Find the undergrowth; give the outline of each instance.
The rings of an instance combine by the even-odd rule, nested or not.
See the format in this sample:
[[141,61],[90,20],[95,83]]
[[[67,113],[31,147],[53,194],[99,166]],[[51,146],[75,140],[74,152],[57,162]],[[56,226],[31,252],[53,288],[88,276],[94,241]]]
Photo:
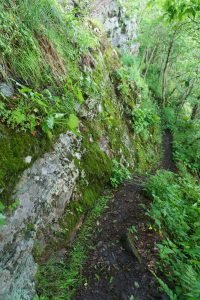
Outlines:
[[171,293],[173,297],[169,295],[169,292],[167,286],[163,285],[165,291],[170,297],[173,300],[178,299],[197,300],[200,296],[200,271],[199,258],[200,249],[199,245],[200,239],[200,189],[196,180],[187,172],[182,177],[173,173],[166,171],[160,171],[155,175],[150,178],[147,185],[147,190],[153,199],[153,203],[149,212],[150,217],[154,220],[156,229],[158,230],[163,238],[163,242],[158,245],[160,262],[158,264],[159,269],[165,274],[168,280],[169,287],[173,289],[175,285],[175,294]]
[[110,180],[111,181],[111,185],[115,188],[119,186],[122,182],[128,179],[131,179],[131,174],[129,170],[124,166],[117,161],[118,160],[113,160],[113,165],[112,172]]
[[30,132],[34,135],[36,131],[41,130],[51,136],[52,131],[56,126],[62,132],[71,125],[72,116],[68,122],[70,114],[76,115],[75,110],[84,103],[84,95],[88,94],[93,95],[93,91],[88,91],[89,87],[89,71],[80,69],[82,62],[89,52],[97,49],[98,41],[97,37],[89,24],[82,17],[76,18],[76,14],[73,10],[66,13],[56,1],[52,0],[32,1],[28,0],[18,1],[9,0],[0,2],[0,25],[2,33],[0,37],[0,80],[7,83],[12,87],[13,95],[9,97],[0,94],[0,121],[7,126],[19,131],[21,130]]
[[91,238],[94,230],[94,226],[98,219],[102,213],[106,208],[107,203],[112,196],[113,195],[109,194],[99,198],[87,219],[85,221],[73,245],[68,259],[57,260],[53,258],[46,264],[40,266],[36,277],[37,281],[37,292],[39,297],[35,299],[41,300],[54,299],[60,300],[63,299],[68,300],[72,299],[78,287],[82,284],[87,284],[86,279],[82,275],[82,271],[84,267],[84,263],[86,260],[88,252],[93,247]]
[[192,111],[191,105],[188,104],[184,106],[177,113],[176,109],[170,106],[166,107],[163,111],[163,125],[165,129],[171,130],[173,137],[173,153],[174,159],[178,165],[179,169],[185,169],[198,178],[200,174],[200,153],[199,149],[200,143],[200,138],[199,134],[200,130],[200,123],[198,118],[194,119],[191,118],[191,109]]
[[[134,144],[137,166],[137,172],[142,173],[148,172],[156,167],[160,159],[161,145],[161,125],[160,110],[158,105],[153,96],[152,92],[149,87],[147,82],[143,76],[139,57],[135,57],[125,52],[121,57],[122,66],[116,71],[115,77],[118,82],[117,89],[122,103],[123,103],[126,116],[130,122],[131,129],[134,136]],[[129,97],[131,93],[134,97]]]
[[[0,4],[2,34],[0,38],[1,58],[1,63],[0,76],[6,80],[12,75],[16,78],[20,79],[28,83],[33,83],[40,86],[43,83],[54,85],[65,80],[67,73],[72,65],[71,59],[77,60],[77,56],[86,53],[89,47],[93,48],[96,44],[96,40],[83,21],[81,24],[81,18],[77,19],[73,11],[66,14],[56,0],[43,0],[29,1],[31,0],[15,1],[11,0],[7,1],[3,0]],[[76,25],[76,32],[74,29]]]
[[[35,135],[39,128],[50,137],[51,137],[52,132],[56,127],[64,131],[67,127],[74,132],[78,125],[75,114],[73,112],[73,104],[69,102],[67,98],[67,94],[60,97],[58,96],[53,96],[49,90],[45,90],[39,93],[34,91],[30,88],[23,86],[18,90],[19,94],[13,98],[12,107],[9,100],[2,96],[2,102],[0,102],[0,114],[1,122],[5,123],[11,128],[19,131],[29,131],[33,135]],[[82,98],[78,101],[82,102]],[[74,95],[74,101],[76,99]]]

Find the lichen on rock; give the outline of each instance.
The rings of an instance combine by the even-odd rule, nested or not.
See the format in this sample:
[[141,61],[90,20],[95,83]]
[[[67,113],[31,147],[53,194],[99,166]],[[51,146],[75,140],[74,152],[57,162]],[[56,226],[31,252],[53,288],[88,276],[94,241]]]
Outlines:
[[[23,174],[15,189],[14,198],[20,199],[20,205],[11,216],[7,215],[6,224],[1,229],[0,238],[1,260],[0,269],[1,267],[0,282],[0,296],[4,299],[32,299],[35,292],[34,287],[34,277],[36,266],[32,254],[34,239],[38,229],[44,229],[50,224],[57,222],[60,217],[64,212],[65,208],[71,197],[79,173],[74,163],[73,156],[80,151],[80,139],[71,133],[66,134],[62,134],[50,153],[46,153],[43,158],[36,161],[31,168],[26,170]],[[34,224],[34,230],[29,231],[29,223]]]
[[[131,170],[135,167],[136,156],[135,145],[135,138],[126,113],[126,104],[117,91],[119,82],[115,75],[121,64],[118,53],[110,43],[103,29],[97,28],[93,19],[80,21],[76,11],[71,13],[75,5],[65,6],[65,1],[60,1],[64,7],[61,24],[55,13],[55,26],[58,30],[45,35],[43,20],[38,30],[43,30],[43,35],[33,33],[33,38],[37,46],[34,50],[38,53],[43,50],[41,59],[44,66],[44,71],[38,60],[36,66],[41,70],[38,74],[45,74],[44,78],[37,77],[37,83],[31,83],[31,69],[26,74],[27,78],[19,78],[23,83],[31,86],[31,91],[25,95],[25,99],[30,101],[29,96],[33,93],[37,94],[35,98],[31,98],[32,102],[39,101],[41,111],[36,107],[31,108],[38,117],[35,131],[29,133],[18,125],[13,129],[9,128],[9,122],[6,123],[6,117],[1,119],[0,132],[0,192],[5,204],[11,204],[18,200],[19,204],[11,211],[5,209],[6,223],[1,227],[0,236],[0,299],[32,300],[36,294],[35,283],[35,275],[41,260],[47,261],[51,254],[59,249],[60,244],[65,246],[74,234],[74,229],[79,227],[86,213],[93,207],[98,196],[109,182],[112,171],[112,159],[115,158]],[[113,46],[120,47],[134,37],[135,32],[130,36],[130,24],[136,26],[135,20],[126,22],[126,15],[116,1],[108,1],[105,11],[97,10],[104,5],[104,1],[97,1],[92,16],[100,18],[110,36]],[[51,130],[49,135],[42,133],[41,110],[44,110],[48,117],[47,122]],[[45,87],[53,108],[48,116],[48,102],[41,103],[41,93]],[[53,124],[55,115],[59,115],[58,109],[62,109],[62,118],[54,131]],[[128,88],[127,97],[132,105],[135,100],[132,88]],[[70,131],[68,119],[70,112],[75,125]],[[12,76],[16,76],[16,65],[9,71]],[[64,12],[66,8],[69,13],[67,21]],[[13,107],[11,102],[8,111],[12,113]],[[65,33],[69,29],[70,35],[66,37]],[[61,30],[62,39],[58,36]],[[60,13],[56,8],[53,12]],[[19,93],[17,100],[21,100]],[[36,84],[38,90],[34,89]],[[16,100],[14,95],[12,101]]]

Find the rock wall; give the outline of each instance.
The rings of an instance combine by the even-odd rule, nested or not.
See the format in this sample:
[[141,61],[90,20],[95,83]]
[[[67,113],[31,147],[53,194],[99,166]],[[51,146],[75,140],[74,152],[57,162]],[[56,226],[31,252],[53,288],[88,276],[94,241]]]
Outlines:
[[[32,166],[24,171],[12,195],[13,200],[19,199],[19,205],[14,212],[8,212],[6,216],[6,224],[1,226],[0,237],[0,300],[32,300],[36,294],[34,278],[37,270],[37,265],[34,259],[33,252],[35,244],[38,240],[38,233],[43,232],[44,237],[46,232],[49,238],[44,242],[43,249],[51,238],[49,234],[49,227],[60,230],[59,220],[69,209],[68,205],[73,201],[85,207],[95,198],[109,180],[111,174],[112,158],[117,158],[133,169],[135,158],[133,139],[125,120],[123,104],[120,98],[116,96],[111,77],[112,70],[119,59],[108,43],[103,52],[98,51],[98,57],[94,58],[96,69],[90,69],[90,73],[94,75],[94,83],[101,84],[102,94],[97,100],[89,98],[77,113],[81,121],[79,131],[75,134],[69,131],[61,135],[51,151],[34,162]],[[31,156],[22,158],[30,162]],[[67,223],[69,217],[66,213],[65,222]]]
[[17,188],[12,198],[20,200],[20,205],[16,210],[13,215],[7,218],[6,225],[1,228],[0,237],[0,299],[32,299],[35,294],[34,283],[34,277],[36,269],[36,265],[33,259],[32,251],[36,234],[39,229],[44,229],[50,224],[56,223],[60,217],[64,212],[66,205],[69,201],[73,192],[79,172],[75,165],[73,158],[81,159],[80,147],[81,139],[69,132],[60,136],[58,141],[54,146],[52,152],[46,154],[40,159],[35,162],[31,168],[25,171],[16,187]]
[[84,7],[88,6],[91,13],[91,18],[99,21],[103,26],[113,46],[118,48],[122,51],[129,51],[132,55],[136,55],[139,49],[139,44],[140,43],[136,42],[138,25],[137,24],[137,16],[133,14],[134,15],[129,15],[125,7],[121,4],[119,0],[97,0],[93,1],[85,0],[80,1],[70,0],[61,0],[57,1],[67,10],[73,9],[72,8],[77,5],[79,6],[81,5]]
[[[37,239],[37,233],[41,231],[45,232],[49,226],[59,227],[58,221],[62,217],[69,202],[83,196],[77,189],[77,183],[85,177],[85,169],[77,167],[78,161],[81,162],[83,154],[89,150],[84,147],[81,136],[79,137],[70,132],[60,135],[60,136],[52,151],[36,161],[33,166],[25,171],[16,187],[13,195],[13,199],[20,199],[20,204],[12,215],[7,215],[6,225],[1,227],[0,238],[0,300],[32,300],[36,295],[34,278],[37,270],[37,265],[34,260],[33,255],[34,244]],[[122,160],[124,148],[132,154],[132,164],[134,159],[134,152],[132,148],[132,143],[129,137],[127,129],[125,127],[124,134],[121,138],[124,145],[119,150]],[[103,135],[98,141],[99,151],[103,152],[108,157],[114,154],[107,136]],[[95,143],[91,135],[88,142],[90,148]],[[85,190],[90,183],[85,180]],[[101,161],[96,163],[98,168],[100,163]],[[93,173],[92,176],[98,176]]]
[[114,47],[120,48],[121,51],[130,51],[130,53],[134,55],[138,53],[139,45],[135,40],[137,37],[137,19],[136,15],[128,16],[126,9],[121,5],[119,1],[115,0],[97,0],[93,6],[92,11],[92,15],[91,13],[92,18],[96,19],[102,23]]
[[[79,131],[75,134],[69,131],[60,135],[52,150],[34,162],[30,168],[24,171],[12,195],[13,200],[19,199],[19,206],[13,211],[6,213],[6,224],[1,227],[0,236],[0,300],[32,300],[36,294],[34,277],[38,268],[33,256],[34,245],[38,238],[38,233],[42,231],[44,235],[48,228],[54,226],[59,228],[59,220],[65,213],[72,201],[80,202],[85,208],[94,199],[109,180],[111,172],[112,158],[117,158],[133,169],[135,158],[133,136],[125,118],[125,112],[121,98],[116,92],[112,77],[116,70],[120,66],[118,57],[104,36],[100,33],[101,42],[100,47],[95,53],[82,57],[82,65],[90,75],[90,79],[102,91],[95,100],[90,96],[76,113],[81,121]],[[97,1],[91,17],[101,21],[104,25],[113,45],[125,49],[128,43],[136,34],[136,21],[126,19],[126,14],[116,1]],[[133,54],[137,51],[137,46],[133,43],[130,49]],[[130,92],[130,98],[134,103],[134,97]],[[5,86],[0,85],[1,90],[5,90]],[[31,157],[27,157],[27,162],[31,161]],[[66,214],[66,223],[68,217]]]

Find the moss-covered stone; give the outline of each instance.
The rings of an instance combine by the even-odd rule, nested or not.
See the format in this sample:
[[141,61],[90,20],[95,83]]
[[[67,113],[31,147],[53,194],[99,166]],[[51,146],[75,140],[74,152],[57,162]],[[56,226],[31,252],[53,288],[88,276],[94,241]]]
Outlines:
[[43,137],[35,137],[29,134],[20,132],[20,133],[8,129],[2,125],[0,127],[0,192],[1,190],[0,199],[7,205],[11,204],[11,200],[10,197],[13,191],[15,185],[20,175],[28,166],[29,168],[31,164],[26,163],[25,158],[28,156],[32,157],[31,162],[32,164],[42,153],[50,148],[50,141]]
[[75,193],[76,197],[70,203],[63,218],[62,217],[61,225],[63,229],[65,234],[65,238],[69,240],[71,234],[83,215],[94,206],[97,199],[101,192],[107,185],[112,171],[112,161],[110,157],[100,149],[97,142],[99,137],[94,130],[95,126],[91,122],[90,129],[83,134],[83,145],[82,145],[84,154],[81,161],[77,162],[77,167],[79,167],[80,171],[84,173],[84,177],[79,179],[79,181],[77,184]]
[[[26,210],[22,222],[23,228],[17,237],[19,243],[29,235],[29,239],[35,240],[34,257],[39,263],[47,259],[53,253],[67,245],[77,226],[94,206],[100,194],[109,182],[112,171],[112,159],[116,159],[126,165],[130,170],[134,169],[135,158],[137,158],[138,169],[144,172],[154,163],[155,140],[149,139],[148,144],[134,136],[130,123],[130,110],[135,106],[134,82],[124,77],[115,76],[120,66],[120,62],[117,52],[113,50],[105,35],[99,35],[90,29],[95,27],[87,21],[83,22],[72,13],[63,14],[53,4],[48,7],[44,6],[46,1],[36,8],[34,1],[30,2],[30,8],[27,12],[29,17],[33,6],[38,19],[36,23],[30,18],[24,18],[24,10],[22,14],[23,25],[33,37],[37,56],[32,55],[32,44],[28,49],[26,43],[19,44],[14,54],[8,57],[9,67],[9,76],[18,81],[17,76],[24,85],[31,87],[31,93],[22,96],[15,88],[16,95],[11,99],[2,99],[10,105],[5,106],[5,114],[1,114],[1,121],[8,127],[15,127],[16,131],[0,126],[0,183],[1,197],[4,203],[10,205],[10,197],[20,174],[31,165],[25,162],[26,156],[31,156],[33,162],[50,148],[51,142],[39,134],[43,128],[43,121],[46,120],[47,131],[55,120],[54,131],[51,127],[50,133],[53,139],[60,133],[66,132],[69,114],[76,114],[79,119],[80,128],[76,131],[81,139],[72,136],[68,144],[69,131],[64,141],[41,160],[36,163],[39,176],[35,176],[34,172],[25,172],[26,176],[24,181],[29,183],[27,194],[30,194],[30,185],[35,187],[30,203],[34,206],[34,219],[30,220],[27,211],[31,214],[30,208]],[[26,115],[31,114],[36,111],[37,121],[33,135],[23,132],[23,130],[31,130],[18,124],[12,125],[6,116],[6,112],[12,113],[20,105],[27,108]],[[6,11],[18,25],[22,23],[17,3],[13,10],[10,6]],[[53,281],[59,294],[60,284],[63,284],[59,277],[60,271],[59,266],[56,272],[53,271]],[[14,241],[10,252],[12,256],[18,246]],[[47,99],[42,97],[38,99],[37,93],[43,93],[44,87]],[[59,150],[63,150],[55,161],[54,159]],[[37,239],[30,234],[37,230]],[[50,191],[50,203],[45,191]],[[33,60],[29,66],[28,61],[31,56]],[[55,115],[62,115],[61,119],[56,119]],[[39,107],[35,106],[35,101],[40,103]],[[45,186],[45,182],[50,178],[49,184]],[[49,289],[49,284],[46,284],[44,289]],[[52,162],[55,170],[51,172]],[[20,264],[22,260],[18,260],[15,265]],[[24,35],[20,36],[20,41],[24,39]],[[48,168],[45,167],[48,156]],[[55,180],[52,186],[51,176]],[[42,192],[37,196],[42,185]],[[29,250],[28,257],[33,257]],[[31,109],[25,105],[29,102]],[[63,208],[57,210],[60,204]],[[23,8],[26,1],[22,1]],[[33,99],[31,94],[37,95]],[[45,283],[49,282],[44,278]],[[43,11],[45,7],[49,9]],[[44,194],[42,204],[41,199]],[[66,280],[64,275],[64,285]],[[77,143],[78,147],[73,146]],[[76,267],[76,276],[78,272]]]

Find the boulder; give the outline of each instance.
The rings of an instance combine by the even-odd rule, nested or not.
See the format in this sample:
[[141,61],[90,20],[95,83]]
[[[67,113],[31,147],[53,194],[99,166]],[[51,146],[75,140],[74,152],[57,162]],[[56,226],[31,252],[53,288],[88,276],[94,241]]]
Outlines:
[[12,86],[13,85],[3,82],[1,83],[0,84],[0,93],[4,95],[2,96],[8,97],[12,97],[14,93],[14,90]]

